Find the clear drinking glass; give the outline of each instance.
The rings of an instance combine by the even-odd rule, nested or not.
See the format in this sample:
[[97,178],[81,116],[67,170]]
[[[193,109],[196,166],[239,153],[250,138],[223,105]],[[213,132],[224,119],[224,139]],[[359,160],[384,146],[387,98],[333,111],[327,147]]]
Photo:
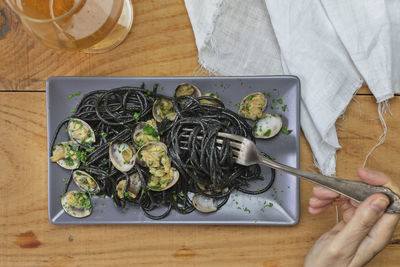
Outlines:
[[126,38],[133,24],[133,9],[131,0],[6,0],[9,6],[20,16],[21,20],[27,29],[45,45],[51,48],[69,50],[82,50],[89,53],[100,53],[108,51],[117,46]]

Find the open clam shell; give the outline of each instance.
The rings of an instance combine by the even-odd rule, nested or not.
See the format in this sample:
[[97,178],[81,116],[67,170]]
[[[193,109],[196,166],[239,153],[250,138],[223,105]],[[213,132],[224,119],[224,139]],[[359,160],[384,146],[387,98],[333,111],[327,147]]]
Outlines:
[[[139,164],[145,167],[149,168],[149,172],[153,175],[147,185],[148,189],[154,191],[163,191],[168,189],[175,185],[179,179],[180,175],[178,170],[170,166],[171,162],[167,155],[168,151],[167,147],[164,143],[160,142],[152,142],[142,146],[139,150],[137,154],[137,159]],[[161,148],[162,149],[155,149],[154,146]],[[145,155],[144,151],[148,152]],[[161,172],[161,175],[156,173]]]
[[156,100],[153,105],[152,112],[154,119],[158,122],[160,122],[166,118],[172,122],[175,118],[177,114],[174,110],[173,101],[167,98],[162,98]]
[[73,118],[68,122],[67,129],[67,130],[71,140],[72,140],[79,143],[93,143],[96,141],[94,132],[90,125],[84,121],[80,119]]
[[265,139],[271,138],[277,135],[281,129],[282,127],[282,119],[278,114],[266,113],[256,122],[254,128],[253,133],[256,138]]
[[61,198],[61,204],[66,213],[73,217],[78,218],[82,218],[86,217],[90,215],[92,211],[92,207],[91,202],[89,197],[86,193],[73,190],[75,191],[69,191],[62,195]]
[[50,158],[51,161],[56,163],[63,168],[73,170],[73,169],[77,169],[80,165],[80,161],[76,152],[77,152],[79,148],[77,144],[73,141],[68,141],[70,142],[62,142],[58,144],[55,145],[52,150],[52,155]]
[[159,187],[161,188],[155,187],[149,187],[148,186],[149,190],[156,191],[163,191],[168,189],[175,185],[178,182],[180,175],[179,171],[172,167],[171,166],[171,170],[173,171],[173,177],[171,181],[167,183],[168,184],[164,187]]
[[115,168],[122,172],[127,172],[132,169],[135,163],[136,154],[136,150],[129,144],[124,142],[117,141],[115,141],[110,144],[109,149],[109,157],[112,163]]
[[100,191],[100,187],[96,180],[89,174],[87,172],[79,170],[75,170],[72,174],[72,177],[76,185],[82,190],[90,194],[96,194]]
[[155,120],[150,120],[146,122],[140,122],[136,124],[132,137],[133,138],[133,142],[138,146],[136,147],[140,147],[150,142],[155,142],[159,140],[156,123]]
[[[207,104],[209,105],[220,106],[222,105],[218,102],[221,101],[222,101],[220,97],[217,93],[204,93],[206,94],[202,95],[202,98],[204,97],[208,97],[209,99],[201,99],[200,102],[201,105]],[[213,100],[216,99],[220,101]]]
[[192,84],[188,83],[183,83],[178,85],[175,91],[174,97],[188,96],[199,97],[201,96],[201,92],[199,88]]
[[239,115],[248,119],[255,120],[261,118],[264,111],[267,105],[267,100],[266,96],[262,93],[258,92],[251,94],[247,96],[241,101],[238,113]]
[[142,186],[140,178],[138,173],[135,173],[129,176],[129,184],[125,193],[124,197],[123,192],[124,190],[126,185],[126,181],[125,179],[121,179],[118,183],[116,187],[116,191],[119,198],[121,199],[125,197],[131,198],[133,199],[136,198],[139,193]]
[[199,211],[204,213],[208,213],[217,211],[217,201],[213,198],[205,196],[201,194],[198,193],[194,195],[192,199],[193,206]]

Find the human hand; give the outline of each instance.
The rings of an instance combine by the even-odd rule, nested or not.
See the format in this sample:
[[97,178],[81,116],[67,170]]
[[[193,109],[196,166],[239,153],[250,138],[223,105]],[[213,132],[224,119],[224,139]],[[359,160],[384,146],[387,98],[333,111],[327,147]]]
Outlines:
[[[318,186],[313,188],[313,195],[309,201],[309,212],[312,214],[319,214],[333,204],[341,205],[343,219],[329,231],[321,236],[316,242],[309,252],[306,258],[305,266],[362,266],[366,264],[388,244],[396,227],[400,218],[400,214],[389,214],[384,212],[389,204],[389,199],[383,194],[373,194],[361,203],[358,203],[325,188]],[[366,169],[358,169],[358,176],[366,183],[379,186],[382,185],[389,188],[395,193],[400,194],[400,187],[384,174],[379,172]]]

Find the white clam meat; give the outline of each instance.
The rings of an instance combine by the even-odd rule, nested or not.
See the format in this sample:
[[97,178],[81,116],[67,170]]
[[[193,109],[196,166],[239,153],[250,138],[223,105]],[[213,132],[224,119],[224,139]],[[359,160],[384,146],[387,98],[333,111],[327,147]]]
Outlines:
[[258,92],[251,94],[247,96],[241,101],[238,113],[239,115],[248,119],[255,120],[261,118],[264,111],[267,105],[267,100],[266,96],[262,93]]
[[135,163],[136,154],[136,150],[129,144],[124,142],[115,141],[110,144],[109,149],[109,157],[112,163],[115,168],[122,172],[127,172],[132,169]]
[[158,122],[160,122],[166,118],[167,119],[171,121],[175,120],[177,114],[174,110],[174,108],[172,100],[166,98],[162,98],[156,100],[153,105],[152,112],[154,119]]
[[56,163],[63,168],[72,170],[78,168],[80,165],[80,161],[77,153],[79,149],[78,145],[73,141],[68,141],[70,142],[62,142],[58,144],[55,145],[52,150],[52,155],[50,158],[51,161]]
[[67,192],[61,196],[61,204],[65,212],[71,216],[78,218],[82,218],[86,217],[90,215],[92,210],[92,207],[90,199],[86,193],[78,191],[69,191]]
[[188,96],[199,97],[201,96],[201,92],[199,88],[192,84],[187,83],[183,83],[179,85],[178,85],[175,91],[174,97]]
[[70,139],[79,143],[93,143],[96,141],[95,136],[95,134],[93,130],[90,126],[89,124],[82,120],[74,118],[73,118],[68,122],[67,129],[68,133],[70,137]]
[[201,105],[207,104],[209,105],[220,106],[220,103],[217,101],[215,101],[211,98],[214,98],[220,101],[222,101],[221,98],[218,93],[206,93],[201,97],[208,97],[211,99],[201,99],[200,102]]
[[154,119],[152,119],[145,122],[140,122],[136,124],[133,135],[133,140],[135,144],[139,147],[151,142],[159,141],[159,139],[156,122]]
[[180,174],[176,169],[171,166],[171,161],[167,154],[167,148],[165,144],[161,142],[151,142],[141,147],[138,153],[138,159],[140,164],[148,168],[151,176],[147,184],[148,189],[154,191],[161,191],[166,190],[172,187],[179,179]]
[[82,190],[90,194],[96,194],[100,191],[100,187],[97,182],[91,175],[84,171],[80,170],[76,170],[72,172],[72,177],[76,185]]
[[126,186],[126,180],[124,179],[120,180],[116,187],[117,194],[120,199],[121,199],[125,197],[132,198],[136,198],[140,191],[141,187],[141,181],[138,173],[135,173],[129,176],[129,184],[127,187],[125,194],[124,195],[124,191]]

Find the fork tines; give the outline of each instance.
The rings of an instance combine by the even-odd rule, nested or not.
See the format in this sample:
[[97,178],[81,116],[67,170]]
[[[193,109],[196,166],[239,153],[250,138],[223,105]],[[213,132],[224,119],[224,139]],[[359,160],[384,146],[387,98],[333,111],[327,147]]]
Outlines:
[[[245,138],[240,136],[219,132],[218,131],[218,136],[224,138],[230,139],[230,143],[234,157],[235,161],[236,160],[242,146],[241,141]],[[223,144],[224,140],[217,137],[216,142],[218,144]],[[181,129],[185,132],[192,132],[193,130],[194,129],[187,128],[183,128]],[[188,141],[182,140],[179,142],[184,145],[188,145]],[[191,136],[188,134],[182,134],[181,137],[188,138]],[[199,140],[203,140],[203,136],[199,135],[195,137]],[[185,150],[189,150],[187,147],[183,146],[179,149]],[[216,149],[220,149],[223,147],[219,146],[215,146],[218,148]]]

